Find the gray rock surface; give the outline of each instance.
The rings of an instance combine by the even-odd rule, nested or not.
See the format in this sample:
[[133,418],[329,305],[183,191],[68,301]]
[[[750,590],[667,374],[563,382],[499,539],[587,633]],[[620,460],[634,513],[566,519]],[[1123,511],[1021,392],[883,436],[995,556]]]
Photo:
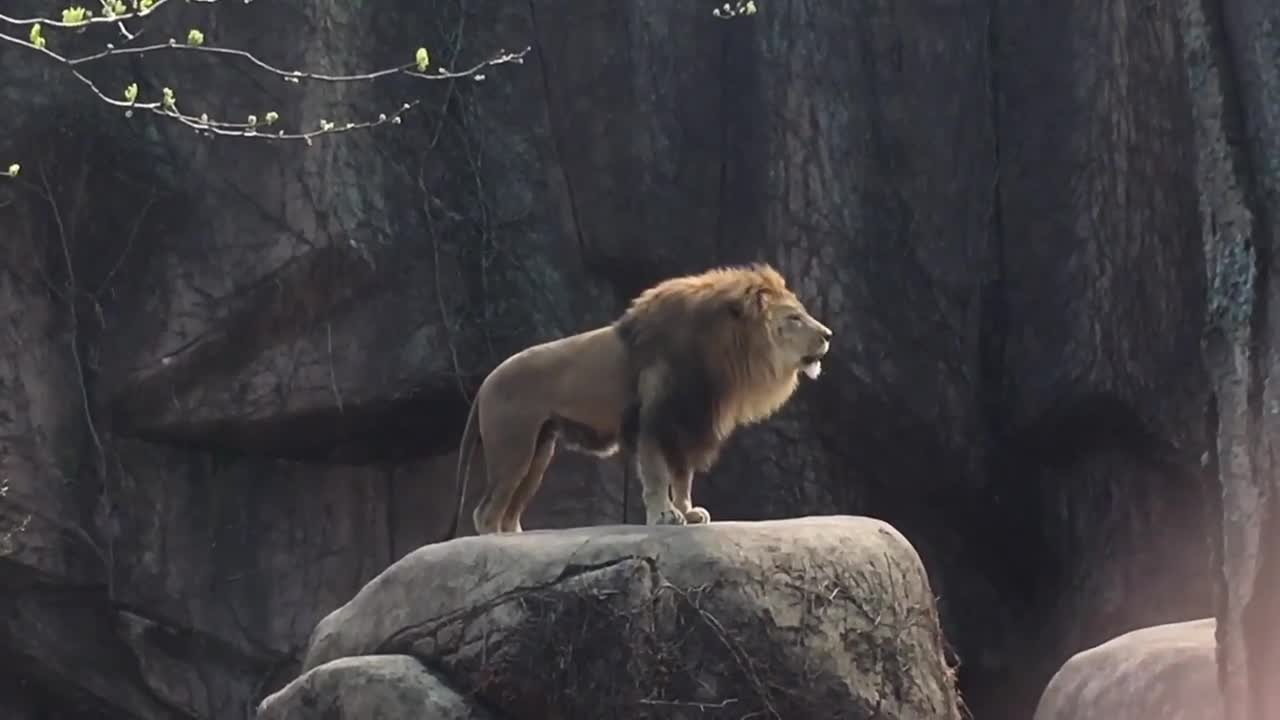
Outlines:
[[1220,720],[1224,717],[1215,658],[1215,619],[1208,618],[1146,627],[1130,631],[1073,655],[1053,677],[1042,696],[1032,720]]
[[413,720],[490,720],[491,716],[452,689],[438,676],[413,657],[401,655],[375,655],[334,660],[314,668],[263,700],[259,705],[256,720]]
[[387,653],[411,654],[445,674],[460,692],[474,694],[494,712],[510,720],[601,717],[802,718],[958,719],[957,696],[946,660],[933,596],[918,555],[904,537],[885,522],[862,517],[833,516],[678,527],[611,526],[466,538],[420,548],[390,566],[317,625],[305,654],[304,669],[316,668],[338,658]]

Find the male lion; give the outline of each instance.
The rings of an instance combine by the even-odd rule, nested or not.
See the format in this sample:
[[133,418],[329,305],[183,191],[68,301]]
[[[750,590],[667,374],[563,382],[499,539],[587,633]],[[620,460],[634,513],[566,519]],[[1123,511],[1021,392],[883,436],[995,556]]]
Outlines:
[[778,272],[767,264],[714,268],[700,274],[669,279],[641,293],[611,325],[526,348],[500,363],[484,380],[471,407],[461,441],[457,475],[458,503],[447,539],[456,538],[472,456],[483,439],[489,489],[472,514],[477,533],[521,532],[520,518],[538,488],[558,441],[578,451],[608,458],[622,446],[638,464],[647,524],[709,523],[710,513],[691,502],[692,474],[710,469],[724,441],[736,427],[766,419],[782,406],[794,392],[801,372],[816,380],[833,332],[809,315]]

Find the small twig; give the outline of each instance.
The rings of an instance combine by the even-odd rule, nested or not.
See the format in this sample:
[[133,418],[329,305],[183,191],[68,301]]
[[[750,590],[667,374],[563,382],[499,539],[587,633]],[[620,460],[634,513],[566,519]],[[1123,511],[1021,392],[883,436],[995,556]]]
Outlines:
[[336,375],[334,367],[333,358],[332,323],[326,321],[327,351],[328,355],[329,377],[332,391],[340,414],[344,414],[344,406],[342,396],[336,381]]
[[123,265],[126,257],[139,233],[146,215],[155,201],[156,188],[152,185],[147,199],[135,220],[132,228],[126,239],[125,246],[112,268],[107,272],[99,286],[98,292],[94,293],[93,297],[96,304],[97,299],[109,286],[110,282]]
[[[14,550],[12,545],[14,537],[20,536],[29,530],[31,520],[36,520],[76,537],[106,565],[108,560],[102,549],[84,528],[42,511],[32,504],[13,498],[5,497],[5,492],[0,495],[5,498],[4,502],[26,515],[15,529],[0,534],[0,557],[12,554]],[[8,490],[7,484],[2,484],[0,490]]]
[[451,323],[442,288],[443,279],[440,273],[440,255],[439,240],[435,231],[434,220],[430,207],[431,196],[420,171],[418,178],[419,188],[423,196],[422,205],[428,232],[432,244],[433,264],[433,278],[436,300],[450,355],[454,375],[461,397],[468,402],[472,401],[466,389],[454,335],[455,329]]
[[75,306],[77,289],[73,264],[62,216],[55,197],[42,167],[40,172],[46,200],[50,205],[57,229],[67,272],[67,301],[71,334],[70,347],[78,381],[83,411],[85,415],[87,428],[97,452],[97,466],[105,482],[106,467],[105,451],[92,416],[91,405],[85,380],[85,368],[81,359],[78,346],[79,340],[78,314]]
[[736,698],[731,698],[715,703],[711,703],[687,701],[671,701],[651,699],[640,699],[638,704],[648,705],[695,708],[703,711],[717,709],[722,709],[739,702]]
[[764,708],[774,720],[781,720],[781,716],[771,702],[769,690],[765,686],[756,671],[754,661],[737,642],[732,639],[724,627],[714,615],[702,608],[699,602],[693,597],[695,593],[699,594],[709,586],[705,585],[687,590],[682,589],[664,580],[660,588],[674,592],[694,611],[711,631],[713,636],[722,644],[752,686]]

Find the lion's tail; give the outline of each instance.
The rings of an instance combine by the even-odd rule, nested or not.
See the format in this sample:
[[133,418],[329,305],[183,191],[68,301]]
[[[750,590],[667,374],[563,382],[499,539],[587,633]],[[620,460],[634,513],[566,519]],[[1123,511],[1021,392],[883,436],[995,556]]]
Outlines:
[[471,462],[481,439],[478,430],[478,414],[479,400],[478,395],[471,405],[461,439],[459,449],[456,477],[456,489],[457,497],[455,510],[448,533],[442,540],[450,540],[456,538],[460,518],[465,504],[467,482],[469,477]]

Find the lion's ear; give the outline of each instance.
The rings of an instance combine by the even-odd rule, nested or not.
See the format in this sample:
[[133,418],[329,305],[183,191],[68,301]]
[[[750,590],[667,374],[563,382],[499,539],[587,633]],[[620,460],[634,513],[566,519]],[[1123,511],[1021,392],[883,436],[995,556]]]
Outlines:
[[767,288],[753,288],[742,295],[729,301],[728,308],[731,314],[737,318],[762,316],[768,306],[770,294]]

